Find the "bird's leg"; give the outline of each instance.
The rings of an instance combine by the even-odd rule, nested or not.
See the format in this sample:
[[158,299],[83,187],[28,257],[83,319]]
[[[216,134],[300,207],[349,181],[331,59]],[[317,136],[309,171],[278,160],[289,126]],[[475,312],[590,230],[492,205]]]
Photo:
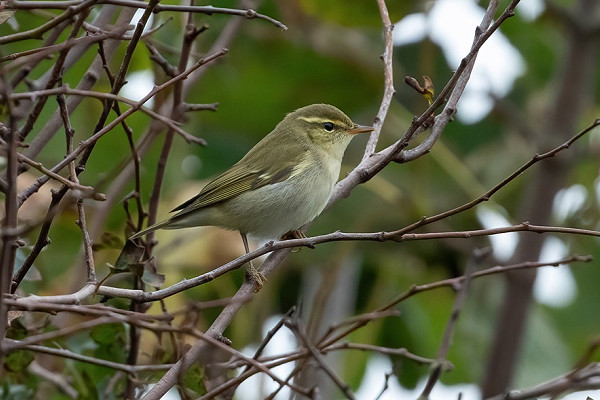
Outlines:
[[[250,280],[256,284],[255,293],[259,292],[262,289],[263,285],[267,280],[265,276],[254,268],[252,260],[250,260],[246,269],[246,277]],[[245,249],[247,255],[250,251],[246,234],[240,232]]]

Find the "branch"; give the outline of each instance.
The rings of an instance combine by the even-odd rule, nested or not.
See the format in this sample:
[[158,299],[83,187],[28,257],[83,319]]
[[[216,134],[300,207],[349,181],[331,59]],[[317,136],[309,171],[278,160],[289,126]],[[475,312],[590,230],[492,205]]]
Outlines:
[[[54,355],[63,358],[67,358],[101,366],[133,374],[142,371],[156,371],[168,369],[172,367],[172,364],[140,365],[128,365],[79,354],[63,349],[59,349],[38,345],[27,345],[22,347],[22,349],[40,353]],[[9,345],[19,342],[12,339],[3,339]]]
[[[67,47],[58,52],[58,56],[51,69],[46,72],[45,76],[49,76],[48,77],[43,86],[46,89],[51,88],[58,84],[62,81],[63,72],[65,69],[65,64],[71,48]],[[19,140],[24,141],[25,139],[33,129],[35,123],[39,117],[48,99],[45,95],[35,99],[32,110],[29,113],[25,123],[19,130]],[[69,33],[68,40],[74,39],[77,35],[85,19],[89,13],[89,8],[85,8],[77,17],[71,28],[71,32]],[[86,47],[85,45],[80,47]]]
[[[279,377],[272,372],[272,366],[265,365],[252,358],[244,356],[242,353],[234,349],[206,333],[202,335],[202,341],[208,345],[216,347],[217,349],[225,351],[244,361],[251,366],[251,369],[245,373],[248,377],[259,371],[263,372],[280,385],[284,385],[295,391],[304,395],[308,395],[308,391],[292,383],[282,381]],[[236,382],[229,381],[205,393],[199,400],[203,399],[206,400],[218,398],[217,396],[236,384]],[[153,395],[152,390],[143,397],[152,399]]]
[[367,344],[357,343],[341,342],[326,346],[322,350],[323,354],[330,351],[343,350],[349,349],[354,350],[376,352],[387,355],[406,358],[420,364],[432,364],[436,362],[436,360],[419,356],[410,352],[405,348],[389,348]]
[[70,398],[74,399],[78,399],[79,395],[77,390],[72,386],[67,377],[65,377],[62,373],[58,372],[54,372],[50,370],[45,368],[36,361],[34,360],[28,367],[28,371],[32,374],[36,375],[43,379],[47,380],[56,386]]
[[294,318],[293,322],[288,320],[287,326],[291,328],[300,338],[305,347],[306,347],[312,356],[317,362],[320,367],[329,377],[334,383],[344,394],[347,399],[354,400],[355,397],[347,383],[341,380],[333,370],[329,366],[321,353],[308,338],[305,332],[305,330],[299,318]]
[[[95,265],[93,256],[92,243],[87,226],[85,210],[83,203],[83,197],[80,192],[75,192],[77,199],[78,220],[76,222],[81,231],[83,240],[84,256],[86,266],[87,278],[87,283],[96,283],[96,278]],[[69,116],[64,95],[57,95],[57,100],[59,107],[59,112],[63,122],[66,137],[67,149],[67,154],[71,153],[73,149],[73,138],[75,131],[72,127]],[[80,184],[76,170],[75,162],[74,161],[69,164],[69,172],[70,180],[75,184]]]
[[[543,226],[533,225],[526,222],[521,224],[505,227],[465,231],[424,233],[420,234],[401,234],[402,230],[391,232],[355,233],[334,232],[329,234],[299,239],[294,239],[277,242],[270,242],[258,249],[229,262],[206,273],[190,279],[186,279],[166,288],[151,292],[103,286],[98,287],[97,293],[106,296],[127,298],[142,302],[161,300],[186,290],[209,282],[222,275],[239,268],[250,261],[266,254],[285,249],[291,249],[299,247],[313,247],[318,244],[336,241],[374,241],[378,242],[389,241],[402,242],[407,241],[460,238],[465,239],[481,236],[487,236],[521,231],[539,233],[561,233],[587,236],[600,237],[600,231],[596,231],[578,228]],[[231,303],[241,307],[252,295],[246,295],[243,302]]]
[[[517,270],[531,269],[535,269],[546,266],[551,266],[556,267],[560,265],[567,264],[574,262],[590,262],[593,260],[592,256],[584,256],[575,255],[551,262],[525,262],[503,266],[499,265],[479,271],[474,272],[471,276],[470,279]],[[413,285],[406,291],[397,296],[385,305],[378,308],[373,312],[377,313],[387,311],[401,302],[417,294],[443,287],[459,288],[467,278],[465,275],[458,277],[421,285]],[[357,329],[365,325],[371,321],[370,319],[362,319],[352,323],[346,328],[332,336],[332,332],[326,333],[319,343],[325,346],[332,345]]]
[[[148,208],[148,225],[153,225],[156,221],[162,185],[164,180],[167,162],[173,142],[173,130],[167,131],[157,166]],[[175,73],[178,74],[184,71],[189,62],[193,44],[195,40],[205,29],[196,27],[193,23],[193,15],[188,13],[187,18],[187,22],[183,38],[183,42],[180,54],[179,63]],[[174,84],[172,106],[170,115],[172,119],[179,120],[183,118],[184,114],[183,81],[179,81]],[[151,258],[151,245],[147,245],[146,258]],[[153,232],[147,237],[147,242],[151,242],[153,237]]]
[[40,90],[29,92],[14,93],[10,95],[12,100],[31,99],[41,96],[46,96],[63,94],[77,96],[96,98],[100,100],[108,100],[122,102],[142,112],[159,121],[169,128],[174,130],[178,133],[189,143],[195,143],[206,144],[203,140],[192,135],[184,130],[180,127],[181,123],[173,120],[165,116],[160,114],[149,108],[142,106],[139,102],[115,94],[91,91],[87,90],[71,89],[68,84],[56,88]]
[[[27,152],[28,157],[35,158],[52,138],[62,125],[58,111],[55,111],[46,123],[37,133],[30,143]],[[119,10],[117,20],[113,21],[118,11],[113,7],[103,7],[93,22],[99,26],[108,29],[113,25],[118,26],[129,25],[135,13],[134,9],[129,9]],[[87,70],[77,85],[77,89],[89,90],[94,86],[101,75],[103,62],[100,56],[96,56]],[[69,56],[64,65],[66,71],[72,67],[83,55],[88,50],[87,46],[78,46],[69,52]],[[119,40],[107,40],[102,44],[106,58],[109,60],[114,56],[120,44]],[[83,99],[82,97],[75,97],[68,100],[68,109],[70,114],[74,113],[77,108]],[[49,79],[48,72],[36,81],[35,87],[45,86]],[[30,107],[30,102],[24,100],[20,105],[21,109],[26,109]],[[23,68],[27,74],[29,73],[28,66]]]
[[[8,132],[6,133],[7,147],[6,159],[7,179],[8,187],[5,193],[4,212],[4,219],[2,222],[2,231],[0,239],[2,246],[0,250],[0,340],[4,339],[6,335],[8,327],[8,308],[5,302],[2,300],[4,296],[10,293],[12,276],[15,262],[17,248],[19,247],[17,234],[10,232],[17,229],[18,219],[17,179],[18,159],[17,154],[18,138],[18,134],[13,101],[6,101],[5,105],[7,109],[8,119]],[[11,88],[6,85],[2,76],[0,76],[0,92],[4,92],[5,98],[9,95]],[[5,352],[3,346],[0,345],[0,365],[3,365]],[[0,379],[4,374],[4,369],[0,367]]]
[[[284,30],[288,28],[282,23],[268,16],[258,13],[254,10],[250,9],[233,9],[208,6],[192,6],[178,5],[160,4],[155,8],[154,13],[169,11],[199,13],[208,15],[217,14],[231,15],[244,17],[248,19],[261,19],[267,21]],[[83,0],[53,1],[26,1],[16,0],[10,5],[6,9],[24,10],[29,9],[64,9],[68,10],[72,7],[82,6]],[[146,8],[148,4],[144,1],[126,0],[102,0],[98,1],[92,1],[93,3],[104,4],[109,4],[142,9]]]
[[[105,200],[105,196],[101,193],[96,192],[94,188],[90,186],[82,185],[78,182],[74,182],[60,175],[55,173],[43,166],[43,163],[35,161],[20,153],[17,153],[18,162],[24,163],[36,169],[51,178],[63,184],[73,191],[78,191],[85,197],[89,197],[99,201]],[[4,140],[0,139],[0,146],[7,147],[7,144]]]
[[587,127],[572,137],[567,141],[551,150],[541,154],[536,154],[527,162],[483,195],[471,201],[453,209],[444,212],[431,217],[424,217],[420,220],[404,228],[402,232],[409,232],[423,226],[443,219],[467,210],[481,203],[489,200],[494,194],[514,180],[528,169],[540,161],[549,158],[556,156],[560,152],[571,147],[572,144],[600,125],[600,119],[596,119]]
[[122,39],[122,35],[126,32],[128,27],[117,27],[115,30],[91,36],[87,36],[75,39],[74,37],[64,42],[58,44],[40,47],[7,55],[0,57],[0,63],[8,61],[12,61],[22,57],[34,55],[41,58],[47,57],[48,55],[52,53],[69,49],[81,44],[89,45],[90,44],[103,41],[107,39]]
[[[95,143],[104,135],[110,131],[122,121],[136,111],[140,109],[142,105],[152,98],[158,93],[169,87],[178,81],[184,79],[197,69],[206,64],[228,53],[228,49],[222,49],[221,51],[201,59],[181,74],[175,77],[170,79],[162,84],[154,87],[150,92],[135,105],[118,116],[103,128],[98,131],[87,139],[82,141],[74,150],[51,170],[56,172],[61,170],[89,147]],[[46,175],[36,179],[36,182],[20,194],[19,199],[21,203],[38,190],[49,179]]]
[[[470,73],[480,48],[508,17],[514,14],[514,10],[519,0],[513,0],[499,18],[489,28],[485,29],[490,23],[494,13],[494,5],[497,1],[491,2],[482,22],[476,31],[474,43],[470,52],[462,61],[459,67],[437,98],[419,117],[415,119],[403,137],[394,144],[379,152],[373,154],[368,158],[364,158],[356,168],[336,185],[334,192],[329,202],[328,207],[343,197],[347,197],[358,184],[368,181],[392,161],[403,162],[415,159],[427,153],[441,134],[444,128],[456,111],[456,106],[470,77]],[[445,101],[448,94],[450,94],[449,100],[442,113],[436,117],[432,132],[425,141],[414,149],[404,150],[415,135],[421,131],[433,113]]]
[[[63,22],[70,19],[84,10],[93,6],[98,0],[85,0],[83,1],[79,1],[75,4],[64,8],[66,11],[44,24],[28,31],[15,33],[15,34],[3,36],[0,37],[0,45],[22,40],[27,39],[41,39],[44,33]],[[14,2],[7,2],[7,6],[6,9],[16,9]],[[24,2],[28,4],[32,2]]]
[[375,130],[372,132],[366,145],[362,161],[366,161],[374,153],[380,136],[382,127],[390,107],[391,102],[396,91],[393,84],[393,47],[394,49],[393,32],[394,26],[391,22],[387,8],[384,0],[378,0],[378,5],[382,21],[384,32],[384,38],[385,46],[382,58],[384,65],[384,92],[380,107],[374,121],[374,126]]
[[529,389],[523,390],[510,391],[510,392],[489,398],[488,400],[523,400],[548,396],[554,398],[562,393],[573,392],[581,390],[588,390],[600,388],[600,362],[593,362],[580,369],[572,371]]
[[448,369],[448,362],[446,358],[451,345],[452,335],[456,326],[460,312],[464,305],[466,298],[467,291],[470,285],[471,279],[476,266],[488,255],[490,251],[481,251],[477,250],[467,265],[464,275],[465,279],[461,283],[454,301],[453,307],[449,321],[446,325],[441,343],[436,357],[436,361],[433,366],[428,380],[419,398],[422,399],[428,399],[435,385],[441,376],[442,372]]

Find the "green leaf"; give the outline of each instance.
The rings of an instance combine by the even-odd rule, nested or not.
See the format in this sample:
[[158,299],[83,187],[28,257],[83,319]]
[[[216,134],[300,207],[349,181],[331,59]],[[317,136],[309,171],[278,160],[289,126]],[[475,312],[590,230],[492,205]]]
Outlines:
[[28,350],[17,350],[10,353],[5,357],[4,362],[4,366],[6,370],[14,372],[19,372],[24,370],[34,359],[34,353]]
[[111,344],[115,342],[117,338],[122,338],[125,332],[125,329],[123,325],[119,323],[114,323],[112,324],[100,325],[93,328],[90,333],[90,337],[98,344],[105,345]]
[[194,391],[200,394],[206,394],[206,389],[204,383],[205,372],[203,368],[198,365],[194,365],[186,373],[183,378],[183,383],[185,387]]

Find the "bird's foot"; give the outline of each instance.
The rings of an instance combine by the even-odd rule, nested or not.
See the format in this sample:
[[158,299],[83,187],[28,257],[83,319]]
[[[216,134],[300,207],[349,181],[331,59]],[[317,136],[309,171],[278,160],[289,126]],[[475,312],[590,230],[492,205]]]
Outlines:
[[306,238],[306,236],[302,231],[298,230],[290,230],[290,231],[286,233],[281,236],[280,240],[284,240],[299,239]]
[[[303,231],[298,230],[292,230],[288,232],[281,236],[280,240],[303,239],[308,237],[302,232]],[[297,247],[292,249],[292,252],[299,252],[301,249],[301,247]],[[306,246],[314,250],[315,246],[313,245],[308,245]]]
[[260,291],[268,279],[261,273],[250,263],[246,268],[246,279],[256,285],[254,292],[257,293]]

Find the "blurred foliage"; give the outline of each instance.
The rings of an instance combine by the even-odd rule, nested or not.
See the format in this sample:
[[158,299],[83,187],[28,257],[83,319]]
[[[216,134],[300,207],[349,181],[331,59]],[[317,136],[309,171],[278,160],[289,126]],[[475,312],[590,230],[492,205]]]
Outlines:
[[[187,115],[183,129],[208,140],[208,147],[191,146],[176,136],[163,187],[159,218],[197,192],[205,182],[235,162],[290,111],[313,102],[334,103],[360,123],[369,124],[378,110],[383,88],[382,66],[378,56],[383,51],[379,13],[374,1],[331,1],[301,0],[289,2],[266,1],[259,10],[289,25],[286,33],[261,20],[245,20],[230,46],[230,54],[208,67],[187,103],[219,103],[218,112],[204,111]],[[552,89],[551,82],[565,46],[563,34],[552,15],[544,14],[532,22],[517,15],[502,26],[502,32],[524,57],[527,69],[506,99],[523,115],[510,119],[496,109],[482,121],[467,126],[458,120],[451,123],[430,155],[403,165],[393,164],[320,216],[308,231],[311,236],[339,230],[355,232],[395,230],[422,218],[456,207],[483,193],[544,148],[537,148],[532,138],[515,127],[515,119],[524,118],[528,124],[538,125]],[[413,286],[461,275],[474,250],[489,245],[487,238],[395,243],[333,242],[292,254],[261,291],[245,308],[225,333],[238,349],[261,342],[266,318],[286,313],[291,306],[312,303],[313,309],[301,309],[304,318],[323,313],[314,330],[320,332],[352,315],[370,312]],[[600,271],[595,265],[573,265],[571,269],[578,289],[575,301],[559,309],[538,304],[533,308],[523,356],[519,363],[519,385],[528,386],[550,378],[569,369],[599,332],[598,312]],[[374,321],[348,337],[349,341],[406,349],[421,356],[434,359],[455,298],[453,290],[443,288],[415,296],[396,307],[400,315]],[[444,383],[480,382],[501,296],[502,276],[489,276],[473,282],[459,320],[448,359],[456,368],[442,377]],[[159,273],[165,275],[165,286],[196,276],[237,257],[244,251],[238,234],[209,228],[158,232],[155,253]],[[453,73],[436,44],[427,39],[394,50],[396,96],[383,129],[380,148],[400,138],[412,118],[427,108],[426,100],[403,84],[404,76],[431,76],[438,92]],[[51,244],[34,262],[43,280],[28,280],[21,285],[22,294],[52,295],[72,292],[85,280],[76,209],[68,204],[50,229]],[[563,225],[599,229],[598,160],[600,141],[597,131],[574,146],[579,159],[569,178],[569,184],[581,183],[587,191],[586,203]],[[82,398],[118,398],[126,377],[112,381],[114,370],[77,361],[51,359],[37,355],[35,360],[67,376]],[[119,126],[99,141],[80,180],[107,192],[130,157],[126,135]],[[57,346],[116,362],[125,362],[129,328],[120,323],[104,325],[57,342]],[[123,199],[133,188],[133,181],[109,200],[112,204],[107,217],[97,217],[94,203],[86,209],[95,227],[96,261],[99,277],[107,275],[119,253],[101,240],[104,231],[108,238],[125,238]],[[232,296],[244,278],[242,271],[236,271],[152,306],[150,312],[172,311],[193,303]],[[166,24],[149,37],[174,66],[177,62],[185,20],[181,15],[162,13],[155,16],[154,25]],[[5,359],[5,369],[20,372],[20,378],[4,385],[1,398],[31,398],[31,387],[40,385],[32,372],[25,372],[33,353],[18,350]],[[165,335],[143,332],[139,363],[172,362],[181,350]],[[361,385],[371,353],[347,351],[338,353],[336,369],[354,390]],[[194,15],[194,23],[210,27],[198,37],[193,58],[205,55],[232,16]],[[86,99],[70,119],[76,132],[76,142],[91,136],[102,103]],[[159,135],[142,159],[142,198],[147,205],[164,136]],[[509,216],[514,216],[531,175],[529,171],[493,198]],[[399,357],[389,357],[400,384],[412,388],[428,374],[428,368]],[[424,231],[457,231],[481,228],[473,210],[427,227]],[[204,332],[221,310],[209,308],[177,316],[174,323],[191,323]],[[58,133],[38,157],[44,165],[53,166],[65,156],[65,138]],[[589,254],[600,260],[600,248],[598,238],[569,237],[565,239],[572,253]],[[64,76],[64,82],[75,88],[98,50],[94,45]],[[149,61],[147,49],[140,42],[130,70],[153,70],[158,85],[167,79],[162,71]],[[410,13],[426,11],[421,1],[387,1],[394,22]],[[345,274],[345,260],[351,260],[357,277],[339,298],[333,296],[338,274]],[[14,16],[22,32],[48,20],[46,15],[22,11]],[[360,159],[366,138],[357,138],[346,153],[344,171],[349,171]],[[152,120],[138,112],[126,120],[139,141]],[[25,40],[0,47],[1,56],[38,47],[41,42]],[[203,392],[200,367],[183,377],[193,391]],[[29,140],[33,139],[56,107],[50,98]],[[598,90],[581,122],[584,127],[598,111]],[[31,81],[38,78],[54,63],[47,59],[31,72]],[[109,66],[116,72],[126,50],[124,42]],[[327,314],[324,308],[350,299],[339,314]],[[39,233],[36,229],[27,236],[24,251],[29,252]],[[58,327],[83,321],[76,317],[52,320]],[[110,279],[109,284],[131,287],[131,278]],[[45,386],[48,398],[64,398],[55,387]],[[103,76],[94,90],[110,91],[109,81]],[[42,200],[34,208],[43,216],[49,200]],[[113,307],[128,308],[128,301],[110,300]],[[320,283],[318,291],[308,283],[311,273]],[[12,33],[8,23],[0,26],[0,36]],[[40,176],[35,170],[23,174],[23,180]],[[213,6],[235,6],[235,2],[216,2]],[[160,274],[147,277],[158,286]],[[14,91],[28,91],[25,81]],[[480,268],[496,264],[488,258]],[[335,44],[318,39],[336,37]],[[182,342],[193,343],[192,337],[181,337]],[[322,301],[311,303],[317,294]]]

